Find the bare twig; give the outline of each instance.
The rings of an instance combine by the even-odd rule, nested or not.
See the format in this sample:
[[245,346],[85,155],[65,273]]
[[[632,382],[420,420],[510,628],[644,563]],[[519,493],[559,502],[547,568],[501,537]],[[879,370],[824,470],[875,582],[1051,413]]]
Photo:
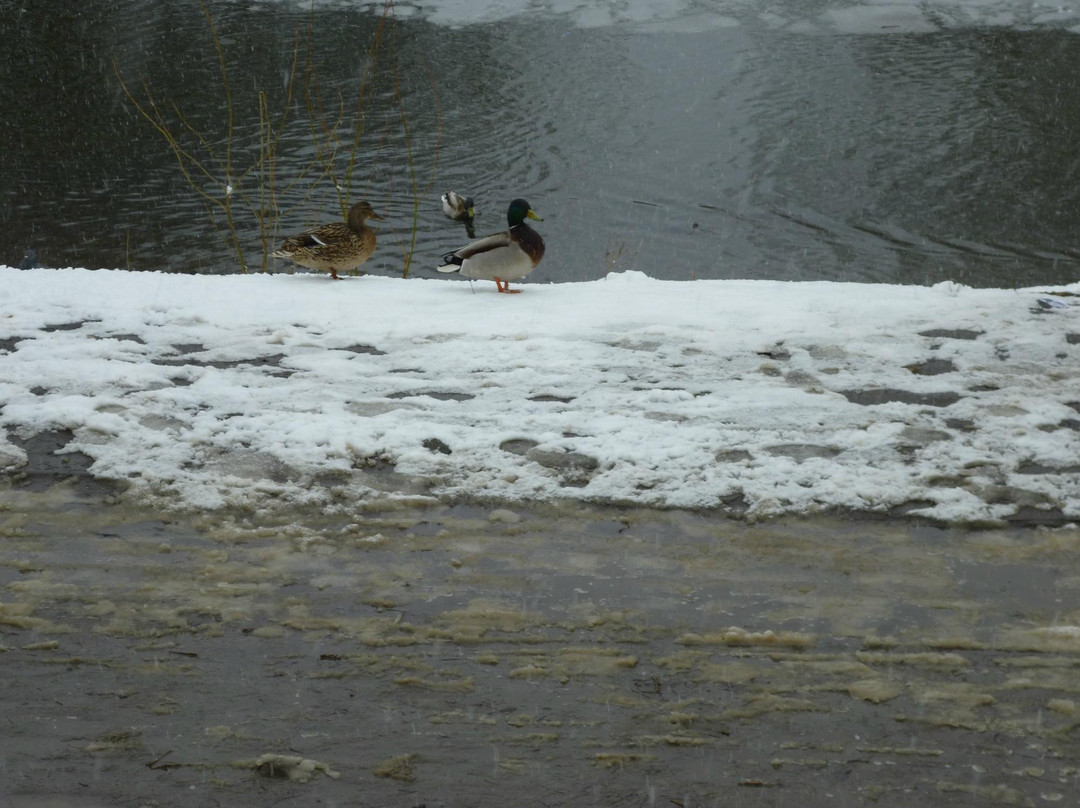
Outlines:
[[[410,237],[398,241],[404,252],[403,277],[408,275],[417,240],[422,197],[435,185],[442,135],[442,116],[434,74],[426,59],[423,63],[435,102],[437,125],[429,175],[422,180],[417,158],[417,138],[410,121],[397,57],[398,47],[393,0],[385,0],[368,48],[368,58],[358,80],[355,103],[351,108],[340,89],[324,89],[316,65],[315,5],[313,0],[307,23],[296,28],[282,109],[275,110],[273,93],[257,89],[257,120],[238,119],[226,50],[207,0],[197,0],[207,24],[220,75],[224,116],[222,136],[202,128],[174,102],[159,102],[144,76],[137,91],[126,83],[115,60],[112,68],[128,102],[159,134],[173,154],[183,178],[205,208],[213,228],[225,239],[242,272],[249,268],[239,221],[249,213],[258,232],[262,271],[267,271],[283,210],[279,200],[299,194],[298,204],[306,208],[330,181],[343,217],[356,187],[373,182],[374,168],[360,176],[361,165],[373,166],[390,141],[392,132],[399,125],[413,200]],[[388,118],[375,148],[364,149],[371,102],[382,75],[391,77],[397,124]],[[302,164],[282,172],[282,148],[298,96],[313,151]],[[247,131],[257,135],[250,146],[241,147],[239,136]]]

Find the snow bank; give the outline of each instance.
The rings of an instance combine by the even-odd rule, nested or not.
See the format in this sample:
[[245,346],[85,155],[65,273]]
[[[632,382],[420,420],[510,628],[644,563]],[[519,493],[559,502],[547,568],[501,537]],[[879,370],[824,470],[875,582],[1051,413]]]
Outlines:
[[520,296],[497,295],[492,284],[440,279],[351,278],[335,283],[323,275],[187,276],[109,271],[0,268],[0,427],[0,459],[10,472],[27,465],[26,440],[43,432],[73,433],[66,449],[92,458],[91,475],[125,482],[128,494],[169,508],[286,507],[310,503],[333,511],[372,500],[421,495],[453,500],[523,501],[566,498],[672,507],[715,508],[752,517],[833,509],[916,513],[959,524],[1036,517],[1060,521],[1080,517],[1080,308],[1068,294],[1050,298],[1045,291],[752,281],[661,282],[632,271],[585,283],[526,285]]
[[[441,25],[456,26],[503,21],[526,16],[561,17],[579,28],[626,24],[645,30],[660,30],[690,33],[741,24],[759,25],[795,31],[853,34],[886,34],[924,32],[961,28],[1007,27],[1019,29],[1057,27],[1080,32],[1080,6],[1045,3],[1018,3],[1007,0],[872,0],[861,2],[836,2],[830,7],[793,0],[786,2],[755,2],[751,0],[722,0],[708,4],[707,9],[694,0],[626,0],[617,4],[606,0],[426,0],[422,2],[396,2],[396,13],[402,17],[419,16]],[[328,0],[331,5],[343,5],[345,0]]]

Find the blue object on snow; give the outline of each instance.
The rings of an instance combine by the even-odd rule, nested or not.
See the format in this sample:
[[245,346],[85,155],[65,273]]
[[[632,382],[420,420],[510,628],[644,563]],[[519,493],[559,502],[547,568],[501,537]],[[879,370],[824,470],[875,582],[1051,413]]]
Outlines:
[[37,254],[35,250],[31,248],[28,248],[18,266],[18,269],[24,270],[36,268],[38,266],[37,261]]

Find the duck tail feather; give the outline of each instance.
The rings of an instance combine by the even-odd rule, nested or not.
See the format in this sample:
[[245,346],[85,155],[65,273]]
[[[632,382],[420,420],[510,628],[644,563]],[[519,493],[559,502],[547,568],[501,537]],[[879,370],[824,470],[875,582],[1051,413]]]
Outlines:
[[443,265],[436,268],[436,271],[446,273],[458,272],[462,269],[463,260],[461,257],[452,252],[443,255],[442,258]]

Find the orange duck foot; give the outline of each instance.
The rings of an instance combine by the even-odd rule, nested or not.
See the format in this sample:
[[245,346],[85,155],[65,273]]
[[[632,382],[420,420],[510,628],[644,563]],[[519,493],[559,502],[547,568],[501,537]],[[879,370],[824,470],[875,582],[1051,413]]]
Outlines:
[[340,280],[340,279],[336,272],[336,269],[332,268],[331,269],[331,276],[333,280]]
[[509,282],[503,281],[499,278],[495,277],[494,280],[496,284],[498,293],[515,294],[521,293],[522,290],[518,289],[510,289]]

